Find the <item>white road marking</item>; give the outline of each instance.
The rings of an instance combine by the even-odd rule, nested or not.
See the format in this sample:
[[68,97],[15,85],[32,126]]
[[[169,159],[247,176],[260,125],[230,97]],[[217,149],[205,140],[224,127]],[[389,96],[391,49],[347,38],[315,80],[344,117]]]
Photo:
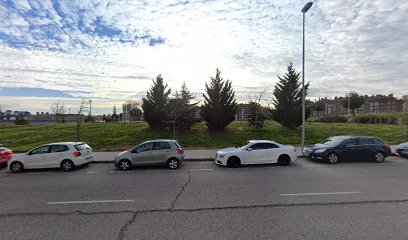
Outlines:
[[89,174],[93,174],[98,172],[96,171],[90,171],[85,173]]
[[26,174],[33,175],[47,175],[51,173],[49,172],[31,172]]
[[131,199],[133,200],[99,200],[81,201],[73,201],[55,202],[48,202],[45,204],[50,205],[56,205],[73,204],[85,204],[102,203],[113,203],[130,202],[135,202],[135,200]]
[[190,171],[212,171],[215,169],[190,169]]
[[300,193],[284,194],[280,194],[280,196],[307,196],[324,195],[338,195],[355,194],[360,194],[363,192],[355,191],[353,192],[331,192],[313,193]]

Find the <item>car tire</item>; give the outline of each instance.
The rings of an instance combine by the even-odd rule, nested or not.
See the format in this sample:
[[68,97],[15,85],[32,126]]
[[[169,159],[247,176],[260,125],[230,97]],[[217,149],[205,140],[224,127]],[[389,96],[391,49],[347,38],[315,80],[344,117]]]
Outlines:
[[241,164],[240,159],[238,157],[234,156],[233,156],[229,158],[228,157],[227,163],[227,167],[234,168],[236,168],[240,166]]
[[327,156],[327,162],[331,164],[335,164],[339,161],[339,157],[337,153],[331,152],[333,153],[329,153]]
[[180,164],[180,163],[179,159],[175,158],[170,158],[167,162],[167,167],[170,169],[174,170],[178,168]]
[[68,172],[73,170],[75,166],[73,162],[70,160],[63,160],[60,165],[61,170],[67,172]]
[[20,162],[13,162],[12,164],[11,162],[10,168],[9,168],[12,173],[19,173],[23,171],[24,169],[24,167],[22,163]]
[[284,154],[282,155],[280,155],[278,159],[278,165],[281,166],[286,166],[290,165],[291,161],[290,157],[288,155]]
[[385,156],[383,152],[379,151],[375,153],[374,156],[374,161],[378,163],[380,163],[384,162],[385,158]]
[[124,159],[120,160],[117,164],[117,168],[121,171],[126,171],[131,169],[132,168],[132,164],[131,164],[130,160],[126,159]]

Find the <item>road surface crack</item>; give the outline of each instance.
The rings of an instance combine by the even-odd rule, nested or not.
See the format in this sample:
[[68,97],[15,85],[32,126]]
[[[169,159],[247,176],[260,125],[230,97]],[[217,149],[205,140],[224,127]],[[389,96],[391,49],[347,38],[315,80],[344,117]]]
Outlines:
[[130,220],[125,223],[120,230],[118,236],[118,240],[123,240],[125,236],[125,234],[127,230],[135,221],[138,215],[139,215],[143,212],[141,211],[137,211],[139,212],[134,212]]
[[175,205],[175,204],[179,198],[185,190],[186,186],[190,184],[191,180],[191,174],[189,169],[188,171],[188,180],[182,187],[180,191],[177,195],[173,202],[172,202],[171,206],[168,210],[170,211],[174,209]]

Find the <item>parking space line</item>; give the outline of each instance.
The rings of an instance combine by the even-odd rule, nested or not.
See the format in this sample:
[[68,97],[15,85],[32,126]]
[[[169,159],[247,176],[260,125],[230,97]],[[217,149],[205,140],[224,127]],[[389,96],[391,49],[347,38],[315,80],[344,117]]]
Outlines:
[[96,171],[89,171],[85,173],[89,174],[93,174],[98,172]]
[[99,200],[81,201],[71,201],[53,202],[47,202],[46,205],[57,205],[74,204],[85,204],[102,203],[116,203],[131,202],[135,202],[135,200],[133,199],[129,200]]
[[190,171],[212,171],[215,169],[190,169]]
[[356,194],[360,194],[363,192],[358,191],[355,191],[351,192],[330,192],[312,193],[298,193],[284,194],[280,194],[280,196],[308,196],[325,195],[339,195]]

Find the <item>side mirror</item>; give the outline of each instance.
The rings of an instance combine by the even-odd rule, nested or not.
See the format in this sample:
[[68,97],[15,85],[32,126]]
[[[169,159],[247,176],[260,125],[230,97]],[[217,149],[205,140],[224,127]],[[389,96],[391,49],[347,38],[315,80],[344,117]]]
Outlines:
[[247,148],[247,151],[252,151],[252,148]]
[[139,152],[135,149],[131,150],[131,153],[137,153]]

